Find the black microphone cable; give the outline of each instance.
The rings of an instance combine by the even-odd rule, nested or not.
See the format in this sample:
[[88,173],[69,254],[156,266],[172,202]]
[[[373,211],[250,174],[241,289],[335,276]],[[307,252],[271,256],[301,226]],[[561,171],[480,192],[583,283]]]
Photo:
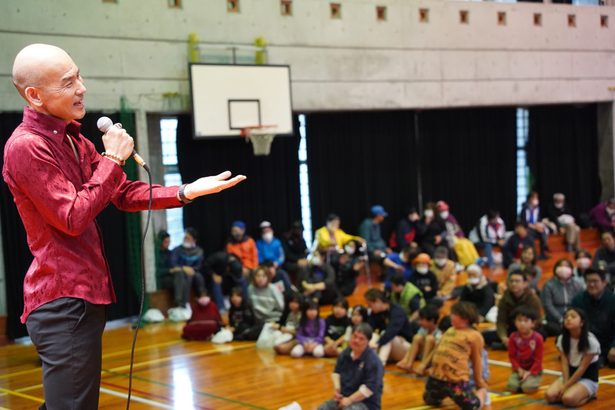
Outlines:
[[148,176],[149,190],[149,197],[147,215],[145,228],[143,232],[141,244],[141,267],[140,271],[141,275],[141,283],[140,304],[138,317],[132,343],[130,357],[129,383],[128,390],[128,394],[126,406],[126,410],[129,410],[130,406],[132,389],[133,368],[134,360],[134,353],[139,329],[141,325],[143,313],[145,294],[145,264],[144,260],[145,246],[145,239],[147,235],[151,219],[153,198],[153,190],[151,174],[148,167],[143,166]]

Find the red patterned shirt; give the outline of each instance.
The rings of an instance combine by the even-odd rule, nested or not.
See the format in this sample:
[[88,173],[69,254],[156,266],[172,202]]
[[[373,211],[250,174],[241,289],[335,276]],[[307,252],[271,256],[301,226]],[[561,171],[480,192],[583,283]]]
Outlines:
[[[24,110],[23,121],[13,133],[5,146],[2,175],[12,193],[27,234],[28,245],[34,259],[24,279],[24,311],[21,318],[23,324],[31,312],[41,305],[62,297],[80,298],[95,304],[109,304],[116,300],[107,263],[105,258],[101,234],[94,218],[111,202],[119,209],[126,211],[136,211],[148,209],[148,184],[138,181],[129,181],[120,166],[96,152],[94,144],[79,133],[80,124],[74,121],[70,123],[35,111],[27,106]],[[168,208],[182,206],[177,197],[178,187],[164,187],[156,185],[153,189],[153,205],[155,209]],[[79,157],[78,162],[66,135],[71,136]]]
[[531,374],[538,375],[542,373],[543,345],[543,337],[537,332],[533,330],[529,337],[523,337],[519,332],[515,331],[510,336],[508,346],[509,357],[512,365],[512,370],[516,371],[520,368],[525,370],[529,370]]

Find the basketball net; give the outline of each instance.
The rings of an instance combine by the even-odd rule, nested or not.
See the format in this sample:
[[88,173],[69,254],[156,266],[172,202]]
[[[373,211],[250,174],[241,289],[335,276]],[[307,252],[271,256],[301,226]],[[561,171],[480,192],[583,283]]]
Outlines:
[[275,138],[275,134],[266,131],[270,128],[275,128],[275,126],[257,126],[255,127],[246,127],[241,129],[241,135],[251,142],[253,148],[253,152],[255,156],[266,156],[270,154],[271,145],[274,138]]

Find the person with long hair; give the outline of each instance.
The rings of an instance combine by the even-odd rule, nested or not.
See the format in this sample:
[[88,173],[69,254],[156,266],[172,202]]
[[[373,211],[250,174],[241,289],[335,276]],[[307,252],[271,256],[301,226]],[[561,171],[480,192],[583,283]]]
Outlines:
[[295,358],[301,357],[305,354],[311,354],[315,357],[324,357],[324,338],[326,327],[325,321],[320,316],[318,302],[312,299],[307,299],[303,307],[301,316],[296,333],[296,340],[297,344],[291,350],[290,355]]
[[567,407],[577,407],[583,405],[596,396],[598,385],[600,345],[595,336],[590,332],[585,313],[582,309],[572,307],[565,310],[562,333],[557,339],[556,345],[560,353],[560,358],[562,369],[562,376],[549,386],[545,394],[545,398],[548,403],[561,403]]

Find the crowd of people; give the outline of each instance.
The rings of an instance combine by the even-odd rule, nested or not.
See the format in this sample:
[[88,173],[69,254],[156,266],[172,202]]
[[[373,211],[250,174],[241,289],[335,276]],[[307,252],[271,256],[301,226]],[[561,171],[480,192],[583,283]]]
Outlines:
[[[339,215],[329,214],[325,225],[316,231],[313,245],[305,243],[299,221],[278,238],[268,220],[259,224],[260,237],[256,241],[246,234],[246,223],[233,221],[225,250],[206,257],[196,243],[198,232],[187,227],[182,244],[170,251],[166,232],[160,233],[159,286],[174,289],[175,309],[185,310],[184,321],[191,316],[190,293],[194,288],[194,306],[214,304],[220,312],[228,311],[228,322],[208,331],[215,341],[252,340],[284,356],[338,357],[334,376],[335,398],[319,408],[380,409],[383,367],[390,363],[407,372],[428,376],[424,396],[425,403],[436,406],[447,396],[462,408],[479,408],[488,401],[487,348],[507,350],[513,368],[506,388],[512,392],[536,392],[542,379],[543,344],[546,337],[555,337],[564,375],[546,389],[545,398],[549,403],[560,402],[567,406],[579,406],[596,397],[599,368],[615,364],[615,302],[610,271],[615,265],[614,223],[600,225],[602,245],[594,254],[580,248],[579,229],[565,207],[564,195],[555,194],[547,217],[542,217],[535,193],[531,193],[512,232],[507,234],[503,221],[494,210],[481,217],[469,235],[474,245],[482,249],[485,256],[476,258],[469,264],[461,264],[463,248],[456,246],[466,235],[444,201],[426,205],[422,215],[412,208],[400,222],[387,242],[382,237],[379,226],[387,215],[383,206],[375,205],[354,236],[341,230]],[[365,303],[350,307],[345,297],[354,293],[358,276],[367,262],[382,266],[382,286],[371,288],[364,295]],[[543,273],[536,260],[549,257],[546,234],[560,232],[570,256],[556,261],[551,278],[541,286]],[[591,211],[597,225],[603,221],[596,216],[615,216],[615,201],[607,201]],[[491,282],[485,273],[500,262],[508,271],[505,284]],[[478,333],[475,324],[493,322],[492,328]],[[319,311],[321,305],[332,305],[331,314],[324,318]],[[450,315],[443,315],[442,305],[451,300]],[[458,285],[460,273],[467,278],[466,284]]]

